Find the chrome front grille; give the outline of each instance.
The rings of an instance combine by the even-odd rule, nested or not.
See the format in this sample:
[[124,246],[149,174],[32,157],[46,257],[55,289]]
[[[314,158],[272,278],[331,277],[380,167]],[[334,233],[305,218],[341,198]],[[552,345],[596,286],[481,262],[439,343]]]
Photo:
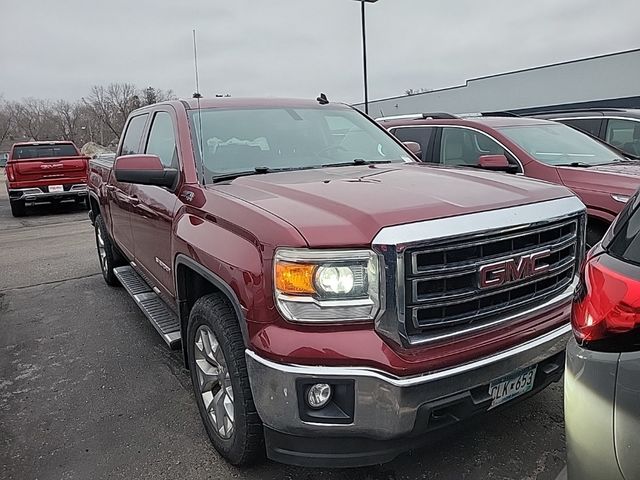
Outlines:
[[[535,304],[539,304],[565,290],[573,281],[577,265],[577,257],[581,251],[581,216],[550,223],[515,227],[493,233],[485,232],[480,236],[463,236],[432,241],[426,246],[409,246],[404,252],[405,329],[408,336],[433,337],[464,330],[494,321],[497,317],[524,310]],[[544,259],[545,271],[525,278],[518,278],[492,288],[480,288],[479,271],[483,266],[510,261],[519,262],[521,258],[538,252],[549,253]]]

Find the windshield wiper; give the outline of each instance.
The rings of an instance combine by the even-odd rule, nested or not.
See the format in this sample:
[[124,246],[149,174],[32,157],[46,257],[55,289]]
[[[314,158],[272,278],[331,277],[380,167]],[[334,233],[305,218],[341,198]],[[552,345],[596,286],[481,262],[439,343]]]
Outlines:
[[212,183],[218,183],[226,181],[233,180],[240,177],[268,173],[272,171],[266,166],[260,166],[253,169],[254,170],[247,171],[235,172],[224,174],[219,175],[212,177]]
[[573,163],[562,164],[558,164],[555,166],[564,166],[580,168],[589,168],[596,165],[594,165],[583,162],[571,162]]
[[241,177],[261,174],[305,170],[315,169],[329,167],[351,166],[358,165],[388,164],[393,162],[390,160],[371,160],[355,159],[351,162],[345,162],[329,164],[295,167],[276,168],[272,169],[265,166],[259,166],[254,168],[254,170],[235,172],[213,176],[211,181],[214,183],[218,183],[235,179]]
[[349,162],[345,162],[325,164],[320,165],[320,167],[333,167],[348,166],[352,166],[380,164],[389,164],[393,162],[390,160],[366,160],[358,158]]

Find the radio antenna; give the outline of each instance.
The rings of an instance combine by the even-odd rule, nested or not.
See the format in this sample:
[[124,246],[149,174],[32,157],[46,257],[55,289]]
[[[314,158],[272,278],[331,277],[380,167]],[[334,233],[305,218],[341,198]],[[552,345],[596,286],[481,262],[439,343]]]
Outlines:
[[203,141],[202,122],[200,100],[202,97],[199,87],[199,82],[198,61],[197,52],[196,29],[192,29],[193,37],[194,68],[195,72],[195,86],[196,90],[193,95],[197,102],[198,125],[199,147],[200,158],[201,164],[202,184],[206,184],[205,175],[204,156]]

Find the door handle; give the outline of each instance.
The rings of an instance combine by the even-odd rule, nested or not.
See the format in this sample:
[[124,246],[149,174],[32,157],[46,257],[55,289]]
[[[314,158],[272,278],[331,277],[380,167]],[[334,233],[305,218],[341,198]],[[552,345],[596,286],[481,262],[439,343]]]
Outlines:
[[115,186],[111,185],[106,185],[106,187],[105,187],[107,191],[113,191],[117,188]]
[[128,197],[128,201],[133,205],[137,205],[141,202],[140,201],[137,196],[133,195],[135,196],[130,196]]

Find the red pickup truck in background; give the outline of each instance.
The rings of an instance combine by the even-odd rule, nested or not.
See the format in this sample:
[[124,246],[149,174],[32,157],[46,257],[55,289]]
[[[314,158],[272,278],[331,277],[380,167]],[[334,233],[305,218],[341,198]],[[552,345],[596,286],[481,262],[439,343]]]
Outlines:
[[13,145],[6,164],[6,185],[9,196],[11,210],[14,217],[19,217],[25,214],[27,204],[39,202],[58,202],[66,200],[74,200],[79,203],[86,202],[87,198],[87,185],[88,157],[82,155],[74,144],[68,141],[36,142],[17,143]]
[[585,206],[564,186],[475,170],[440,168],[417,163],[407,147],[362,113],[343,104],[294,100],[205,99],[161,103],[137,110],[128,118],[115,161],[91,160],[89,176],[90,203],[99,260],[106,283],[123,285],[169,346],[181,345],[204,426],[215,448],[232,464],[253,463],[264,455],[281,462],[311,466],[354,466],[383,463],[430,438],[435,432],[519,398],[536,393],[562,376],[565,347],[570,331],[569,314],[577,273],[584,252]]

